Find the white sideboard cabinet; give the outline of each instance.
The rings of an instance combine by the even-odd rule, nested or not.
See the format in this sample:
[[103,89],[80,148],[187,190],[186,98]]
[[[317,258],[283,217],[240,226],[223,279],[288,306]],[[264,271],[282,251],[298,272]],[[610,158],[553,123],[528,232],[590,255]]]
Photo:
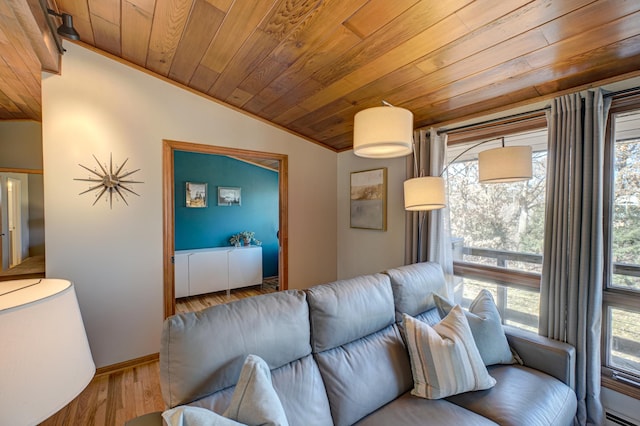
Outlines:
[[174,256],[175,276],[175,294],[176,298],[220,291],[260,284],[262,283],[262,246],[248,246],[246,247],[222,247],[176,251]]

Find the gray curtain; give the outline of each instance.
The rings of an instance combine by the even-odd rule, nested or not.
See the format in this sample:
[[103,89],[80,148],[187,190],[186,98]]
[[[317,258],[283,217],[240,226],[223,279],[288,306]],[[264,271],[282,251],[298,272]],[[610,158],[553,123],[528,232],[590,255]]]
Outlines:
[[[405,264],[410,264],[427,261],[427,239],[423,231],[428,225],[429,218],[425,216],[426,212],[414,212],[406,211],[405,230]],[[406,157],[406,175],[407,179],[422,176],[430,175],[430,165],[429,132],[423,129],[414,131],[414,154]]]
[[[454,300],[454,287],[453,267],[448,206],[447,208],[425,212],[407,212],[406,223],[405,254],[405,264],[409,264],[426,261],[438,262],[442,267],[448,286],[450,300]],[[422,176],[439,176],[445,167],[447,135],[438,135],[434,128],[428,130],[422,129],[414,132],[414,156],[407,156],[407,179]]]
[[540,298],[540,334],[572,344],[576,349],[576,392],[578,399],[578,409],[574,424],[604,424],[604,414],[600,399],[600,342],[603,277],[603,177],[605,128],[610,99],[603,99],[602,91],[589,91],[584,99],[578,94],[567,95],[554,99],[548,118],[549,133],[544,251]]

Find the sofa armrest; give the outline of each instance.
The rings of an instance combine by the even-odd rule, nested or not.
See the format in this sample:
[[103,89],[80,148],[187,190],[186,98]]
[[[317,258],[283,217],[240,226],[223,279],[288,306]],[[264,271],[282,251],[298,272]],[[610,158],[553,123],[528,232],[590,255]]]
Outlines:
[[554,377],[560,380],[575,390],[575,348],[569,344],[538,335],[528,331],[505,325],[503,328],[510,346],[521,358],[525,366],[541,371]]

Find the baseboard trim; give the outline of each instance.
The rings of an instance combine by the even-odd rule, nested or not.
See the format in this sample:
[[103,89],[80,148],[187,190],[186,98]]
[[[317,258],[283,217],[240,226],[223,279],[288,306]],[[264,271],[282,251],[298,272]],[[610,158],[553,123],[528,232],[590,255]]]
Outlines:
[[118,363],[102,367],[96,369],[96,372],[94,377],[111,374],[119,371],[157,361],[159,360],[159,353],[154,353],[141,357]]

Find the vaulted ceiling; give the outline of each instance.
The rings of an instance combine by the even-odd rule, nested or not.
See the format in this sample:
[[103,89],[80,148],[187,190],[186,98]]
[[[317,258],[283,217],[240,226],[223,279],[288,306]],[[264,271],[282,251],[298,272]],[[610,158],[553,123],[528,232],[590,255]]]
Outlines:
[[[381,105],[381,100],[412,110],[416,127],[472,116],[595,82],[637,74],[640,69],[640,0],[223,0],[55,0],[53,7],[72,15],[82,42],[264,119],[337,151],[352,147],[353,114],[365,108]],[[2,54],[8,69],[0,73],[0,118],[40,118],[39,101],[32,85],[16,95],[21,99],[32,99],[24,109],[4,105],[18,92],[12,72],[20,69]],[[5,36],[11,20],[0,5],[0,24]],[[7,0],[12,3],[34,0]]]

